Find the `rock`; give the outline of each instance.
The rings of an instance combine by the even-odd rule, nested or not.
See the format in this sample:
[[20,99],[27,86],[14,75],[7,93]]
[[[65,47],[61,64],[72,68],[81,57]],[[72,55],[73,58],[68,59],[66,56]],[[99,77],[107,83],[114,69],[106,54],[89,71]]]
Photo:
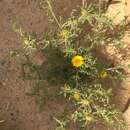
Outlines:
[[130,103],[128,109],[124,112],[123,116],[128,125],[128,130],[130,130]]
[[[106,14],[106,15],[110,17],[115,18],[114,20],[115,24],[117,24],[121,22],[125,17],[125,5],[126,1],[124,0],[119,0],[119,2],[114,4],[112,4],[110,5]],[[114,1],[116,0],[112,0]]]

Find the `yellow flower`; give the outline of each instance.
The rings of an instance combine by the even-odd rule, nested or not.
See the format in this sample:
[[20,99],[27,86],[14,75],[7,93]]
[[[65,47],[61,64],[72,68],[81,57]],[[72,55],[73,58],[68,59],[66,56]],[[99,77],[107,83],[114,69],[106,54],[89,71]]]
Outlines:
[[65,85],[63,89],[65,91],[70,91],[71,90],[70,86],[66,85]]
[[87,13],[88,12],[84,9],[82,9],[81,12],[81,16],[85,16]]
[[108,75],[107,71],[103,70],[100,72],[100,77],[102,78],[106,78]]
[[93,117],[91,116],[86,115],[88,116],[85,117],[86,121],[90,121],[89,122],[93,121]]
[[90,103],[90,101],[84,99],[84,101],[83,99],[80,103],[84,106],[88,106]]
[[72,59],[72,61],[71,61],[73,66],[79,68],[77,67],[81,67],[84,63],[84,58],[82,56],[76,55],[78,56],[74,56]]
[[62,30],[59,35],[61,38],[67,40],[69,38],[70,34],[71,33],[67,30]]
[[84,117],[87,122],[89,122],[93,121],[94,118],[93,117],[91,114],[92,113],[84,112]]
[[75,93],[73,96],[73,99],[77,101],[81,100],[80,99],[80,94],[79,93]]

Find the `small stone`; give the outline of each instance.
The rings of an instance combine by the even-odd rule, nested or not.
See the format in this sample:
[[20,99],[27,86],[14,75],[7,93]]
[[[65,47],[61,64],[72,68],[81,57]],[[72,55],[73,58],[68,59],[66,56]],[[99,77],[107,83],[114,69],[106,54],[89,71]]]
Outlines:
[[0,120],[0,124],[1,123],[5,122],[5,120]]
[[124,112],[123,116],[128,125],[128,130],[130,130],[130,105],[127,110]]
[[125,120],[128,125],[128,130],[130,130],[130,97],[129,99],[124,110],[123,116]]
[[6,83],[4,82],[1,84],[4,86],[6,86]]

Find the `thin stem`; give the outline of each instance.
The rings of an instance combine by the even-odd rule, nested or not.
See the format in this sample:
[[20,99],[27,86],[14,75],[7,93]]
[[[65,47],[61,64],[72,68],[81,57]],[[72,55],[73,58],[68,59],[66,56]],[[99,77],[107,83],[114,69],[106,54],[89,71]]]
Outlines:
[[99,14],[101,14],[101,0],[99,0]]
[[109,71],[114,70],[120,69],[121,68],[114,67],[112,68],[105,69]]
[[60,29],[62,28],[60,24],[53,11],[51,4],[49,0],[47,0],[47,5],[48,3],[49,10],[52,15],[52,16],[56,22]]
[[85,1],[87,0],[82,0],[82,4],[84,8],[85,6]]

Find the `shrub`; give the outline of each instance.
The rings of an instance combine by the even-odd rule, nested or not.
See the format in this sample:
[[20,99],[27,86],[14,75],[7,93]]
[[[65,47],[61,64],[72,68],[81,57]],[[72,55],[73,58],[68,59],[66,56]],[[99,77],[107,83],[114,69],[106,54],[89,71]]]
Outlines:
[[[54,118],[58,124],[58,127],[54,130],[65,130],[68,124],[72,122],[79,123],[80,127],[85,128],[91,128],[92,124],[96,124],[100,123],[120,129],[122,130],[126,128],[125,122],[120,118],[121,112],[117,109],[115,105],[111,103],[112,94],[112,90],[111,86],[106,86],[103,81],[110,80],[122,80],[124,76],[123,69],[121,66],[116,66],[110,63],[105,63],[97,56],[97,52],[101,53],[103,51],[101,50],[96,51],[98,47],[103,46],[111,46],[116,47],[117,50],[120,50],[122,43],[121,39],[123,38],[126,31],[128,27],[125,18],[121,23],[117,25],[114,24],[114,18],[111,18],[106,15],[101,5],[105,5],[106,8],[105,3],[96,4],[86,4],[83,0],[83,5],[72,11],[70,18],[64,19],[59,20],[55,14],[52,7],[52,1],[49,0],[39,1],[41,6],[47,9],[50,18],[54,25],[58,25],[57,26],[54,32],[51,30],[45,33],[43,37],[39,38],[26,33],[19,27],[15,26],[15,31],[19,33],[23,40],[23,50],[19,52],[25,56],[29,64],[27,64],[30,68],[32,73],[34,74],[38,84],[46,81],[51,84],[59,86],[60,90],[60,94],[70,101],[75,107],[66,114],[68,115],[64,115],[62,120],[58,120],[57,118]],[[43,52],[46,60],[42,65],[37,65],[33,64],[30,57],[34,51],[38,51]],[[33,89],[31,95],[39,97],[41,103],[43,101],[45,96],[40,96],[39,91],[39,85],[36,85]],[[47,93],[45,86],[44,88],[43,94]]]

